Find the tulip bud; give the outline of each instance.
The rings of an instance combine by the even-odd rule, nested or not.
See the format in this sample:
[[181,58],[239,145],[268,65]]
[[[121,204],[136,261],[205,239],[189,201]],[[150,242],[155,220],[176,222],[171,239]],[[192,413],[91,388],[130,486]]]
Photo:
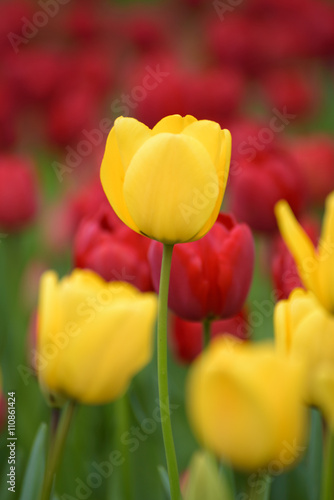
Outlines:
[[[238,313],[241,309],[246,299],[252,279],[254,260],[254,244],[250,229],[244,224],[237,224],[235,220],[231,215],[219,214],[218,218],[209,233],[201,240],[194,242],[175,246],[174,251],[171,272],[169,294],[169,308],[182,318],[191,321],[200,321],[206,318],[228,318]],[[149,252],[149,261],[151,265],[153,284],[157,291],[159,287],[159,274],[162,256],[162,245],[157,242],[152,242]]]
[[22,157],[11,155],[2,155],[0,158],[0,228],[6,231],[17,231],[23,228],[32,221],[36,214],[37,210],[38,200],[37,187],[35,175],[30,161]]
[[[187,391],[188,415],[194,431],[200,442],[220,458],[226,460],[233,466],[241,469],[250,470],[267,465],[274,461],[279,463],[281,471],[300,457],[298,451],[305,449],[306,425],[305,410],[302,404],[303,382],[302,371],[300,367],[289,362],[286,358],[278,356],[270,345],[257,345],[246,343],[237,343],[232,339],[217,338],[211,345],[193,364],[189,375]],[[297,453],[287,460],[286,451],[287,446],[298,446]]]
[[226,130],[222,130],[217,123],[206,120],[197,121],[193,116],[172,115],[163,119],[151,130],[143,124],[132,118],[117,118],[109,135],[101,168],[101,182],[110,203],[119,217],[132,229],[137,232],[167,244],[172,244],[197,240],[208,232],[217,218],[225,190],[230,160],[231,142],[230,133]]
[[56,274],[51,271],[44,273],[41,280],[38,314],[37,341],[37,364],[38,376],[41,387],[53,400],[73,399],[86,404],[102,404],[118,398],[124,393],[132,377],[148,363],[152,355],[153,341],[152,337],[157,307],[157,300],[154,294],[141,294],[137,289],[126,283],[119,282],[107,283],[92,271],[74,270],[71,275],[59,281]]

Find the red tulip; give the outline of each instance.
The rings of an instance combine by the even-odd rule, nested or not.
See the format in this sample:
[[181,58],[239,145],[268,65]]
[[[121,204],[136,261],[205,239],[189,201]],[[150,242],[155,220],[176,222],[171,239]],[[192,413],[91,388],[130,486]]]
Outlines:
[[285,107],[291,114],[295,114],[298,119],[315,111],[319,105],[321,98],[321,87],[314,68],[308,68],[308,70],[292,67],[294,68],[281,68],[272,70],[266,73],[262,78],[263,92],[270,106],[280,110]]
[[75,267],[91,269],[102,276],[107,281],[126,281],[143,291],[153,290],[150,273],[150,269],[147,257],[150,240],[138,234],[131,230],[119,220],[110,206],[102,205],[99,211],[90,217],[83,219],[75,236],[74,247],[74,261]]
[[[203,346],[203,327],[201,322],[190,321],[186,321],[172,314],[169,323],[169,342],[174,355],[180,362],[190,363],[202,352]],[[242,340],[248,339],[247,314],[243,311],[228,319],[212,321],[211,326],[211,339],[221,335],[227,334],[232,335]]]
[[[208,234],[198,241],[182,244],[175,246],[172,262],[169,295],[169,306],[173,312],[185,319],[192,321],[198,321],[207,318],[228,318],[238,313],[241,309],[246,299],[252,278],[254,261],[254,244],[250,229],[244,224],[237,224],[234,218],[227,214],[220,214],[216,222]],[[152,241],[149,252],[149,261],[151,266],[154,289],[158,292],[160,271],[162,256],[162,244]]]
[[240,221],[247,223],[253,230],[267,232],[274,231],[277,227],[274,212],[274,205],[281,199],[287,200],[294,212],[298,215],[304,207],[306,198],[304,178],[297,163],[289,153],[272,144],[268,144],[268,139],[274,136],[274,132],[268,127],[260,132],[257,136],[248,138],[244,143],[242,151],[238,158],[238,163],[229,194],[230,209]]
[[[273,243],[271,251],[271,274],[276,296],[278,300],[287,299],[294,288],[304,288],[301,280],[294,260],[291,254],[281,236],[278,235]],[[316,247],[320,234],[320,224],[318,220],[311,218],[305,218],[301,222],[304,229]]]
[[28,159],[22,157],[11,155],[2,155],[0,158],[0,228],[6,231],[16,231],[21,229],[32,221],[36,215],[38,203],[37,183],[32,164]]
[[324,134],[315,134],[295,139],[288,145],[290,152],[302,169],[306,182],[310,197],[310,201],[316,204],[323,205],[326,197],[334,188],[334,141],[332,136]]

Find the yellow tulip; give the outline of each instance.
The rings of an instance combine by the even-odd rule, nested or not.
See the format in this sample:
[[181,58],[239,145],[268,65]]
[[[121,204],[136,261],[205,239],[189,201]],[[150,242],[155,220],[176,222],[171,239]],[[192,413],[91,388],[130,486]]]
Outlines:
[[221,129],[217,123],[206,120],[197,121],[193,116],[170,115],[161,120],[152,130],[135,119],[120,117],[116,120],[108,138],[101,168],[101,179],[102,185],[111,205],[121,220],[135,231],[167,244],[198,240],[208,232],[218,216],[226,186],[231,154],[231,137],[229,131]]
[[[201,443],[220,457],[228,461],[235,467],[250,470],[265,466],[274,460],[283,469],[300,457],[300,452],[304,447],[306,421],[305,408],[302,403],[303,379],[301,367],[291,362],[284,357],[278,356],[271,344],[255,345],[217,338],[205,352],[193,364],[188,382],[188,412],[194,431]],[[294,454],[287,453],[288,447],[300,450]]]
[[41,280],[38,314],[38,334],[37,341],[38,361],[37,366],[40,385],[52,399],[58,400],[69,398],[88,404],[100,404],[114,400],[124,393],[132,377],[148,363],[152,354],[153,332],[157,309],[157,299],[153,293],[142,293],[129,284],[121,282],[108,283],[91,271],[83,270],[74,270],[71,275],[58,281],[57,275],[51,271],[44,273]]
[[323,223],[321,238],[317,250],[314,246],[311,240],[297,221],[292,211],[286,201],[282,200],[276,205],[275,210],[279,228],[283,238],[292,254],[297,265],[299,274],[305,287],[314,293],[318,299],[328,311],[334,313],[334,192],[328,196],[326,203],[326,211]]
[[318,397],[318,385],[317,380],[320,372],[326,367],[334,369],[334,317],[323,307],[312,293],[301,289],[296,289],[290,295],[288,300],[283,300],[277,303],[274,313],[274,319],[275,335],[278,351],[283,354],[290,356],[301,361],[306,366],[306,381],[307,379],[305,399],[308,403],[317,405]]

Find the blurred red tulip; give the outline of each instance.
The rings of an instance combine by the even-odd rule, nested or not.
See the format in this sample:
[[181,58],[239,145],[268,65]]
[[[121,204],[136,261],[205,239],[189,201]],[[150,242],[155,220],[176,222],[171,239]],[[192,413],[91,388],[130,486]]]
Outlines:
[[334,140],[332,136],[324,134],[314,134],[303,137],[292,139],[288,145],[290,152],[300,166],[305,178],[310,197],[310,201],[315,204],[323,205],[326,197],[334,188]]
[[74,247],[74,267],[91,269],[100,275],[107,281],[126,281],[135,286],[143,292],[153,290],[147,256],[150,240],[138,234],[130,229],[120,221],[110,206],[104,205],[95,215],[83,219],[75,236]]
[[[301,280],[293,257],[280,235],[278,235],[273,242],[271,250],[271,274],[277,300],[287,299],[293,289],[299,287],[304,288]],[[321,230],[319,221],[313,218],[305,218],[301,220],[302,226],[311,239],[315,246],[317,245]]]
[[6,231],[18,231],[33,221],[36,214],[38,205],[38,197],[37,182],[31,161],[23,157],[11,155],[2,155],[0,158],[0,228]]
[[273,132],[268,126],[263,132],[252,138],[252,142],[244,142],[242,150],[243,155],[239,154],[237,166],[229,192],[229,209],[239,220],[248,224],[253,230],[267,232],[274,231],[277,227],[274,212],[274,205],[281,199],[286,199],[294,211],[298,215],[304,207],[306,201],[305,184],[303,175],[293,157],[286,151],[273,144],[267,144],[268,138],[275,136]]
[[[176,359],[185,363],[190,363],[200,354],[203,348],[203,326],[201,322],[190,321],[186,321],[175,315],[170,315],[168,332],[169,336],[169,344]],[[247,313],[243,311],[228,319],[212,321],[211,326],[211,339],[217,336],[227,334],[232,335],[242,340],[248,339]]]
[[320,81],[317,80],[315,71],[311,67],[307,70],[293,67],[294,68],[276,68],[265,74],[262,78],[263,92],[269,103],[270,107],[274,107],[280,110],[285,107],[289,113],[296,115],[296,119],[303,117],[314,112],[320,104],[321,98],[321,88]]
[[[169,294],[169,306],[171,310],[184,319],[192,321],[198,321],[208,318],[228,318],[238,313],[241,309],[246,299],[252,279],[254,260],[254,243],[250,229],[244,224],[237,224],[234,218],[227,214],[219,214],[217,221],[207,235],[197,241],[175,246],[172,261]],[[149,252],[149,261],[151,266],[153,283],[155,290],[159,290],[160,271],[162,256],[162,244],[152,240]]]
[[[71,87],[61,91],[52,101],[49,108],[47,118],[47,128],[48,136],[51,142],[62,147],[77,143],[86,139],[83,130],[90,130],[96,128],[99,122],[98,112],[99,108],[99,97],[96,91],[92,89],[90,85],[83,82],[79,86]],[[85,157],[89,156],[94,148],[94,144],[89,144],[89,149],[82,154]]]
[[64,74],[64,57],[59,53],[53,50],[33,47],[29,47],[7,59],[7,70],[10,76],[9,79],[16,90],[19,101],[29,104],[33,101],[38,104],[46,100],[51,99],[62,81]]
[[222,123],[226,118],[236,111],[240,105],[245,89],[245,84],[243,74],[235,69],[227,67],[226,68],[205,70],[189,73],[184,75],[183,88],[184,96],[183,101],[186,114],[190,114],[194,116],[198,119],[208,119]]

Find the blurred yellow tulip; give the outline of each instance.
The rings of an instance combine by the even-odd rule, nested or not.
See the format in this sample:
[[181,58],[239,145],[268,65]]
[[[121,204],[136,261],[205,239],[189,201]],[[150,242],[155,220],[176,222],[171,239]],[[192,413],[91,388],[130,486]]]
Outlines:
[[129,284],[121,282],[108,283],[91,271],[83,270],[74,270],[71,275],[58,281],[57,275],[51,271],[44,273],[41,280],[39,301],[37,342],[38,360],[37,365],[39,381],[43,390],[50,396],[50,400],[60,401],[69,398],[88,404],[100,404],[114,400],[124,393],[132,377],[148,363],[152,356],[153,332],[157,309],[157,297],[151,293],[142,293]]
[[311,240],[297,221],[292,211],[286,201],[282,200],[276,205],[275,209],[278,225],[283,238],[293,256],[298,268],[298,272],[306,289],[312,291],[325,308],[332,313],[334,313],[334,192],[327,197],[326,204],[326,209],[320,241],[317,250],[314,246]]
[[198,240],[208,232],[218,216],[226,186],[231,154],[231,137],[229,131],[221,129],[219,125],[213,121],[203,120],[198,121],[191,116],[170,115],[161,120],[152,130],[134,118],[118,117],[109,135],[101,168],[101,179],[102,185],[111,205],[122,221],[135,231],[167,244]]
[[[302,403],[303,381],[303,371],[300,365],[292,363],[285,357],[279,356],[270,344],[237,343],[234,339],[217,338],[205,352],[193,364],[188,382],[188,413],[195,433],[202,444],[237,468],[251,470],[267,465],[273,461],[277,462],[281,469],[287,467],[300,457],[301,452],[304,448],[306,432],[306,419],[305,408]],[[295,454],[287,452],[293,448],[297,450]]]
[[290,294],[289,299],[278,302],[275,308],[274,315],[274,321],[275,337],[278,351],[283,354],[287,355],[299,360],[304,363],[307,383],[306,386],[306,401],[310,404],[317,404],[318,398],[318,377],[320,372],[327,367],[334,370],[334,318],[322,305],[312,293],[301,289],[296,289]]

